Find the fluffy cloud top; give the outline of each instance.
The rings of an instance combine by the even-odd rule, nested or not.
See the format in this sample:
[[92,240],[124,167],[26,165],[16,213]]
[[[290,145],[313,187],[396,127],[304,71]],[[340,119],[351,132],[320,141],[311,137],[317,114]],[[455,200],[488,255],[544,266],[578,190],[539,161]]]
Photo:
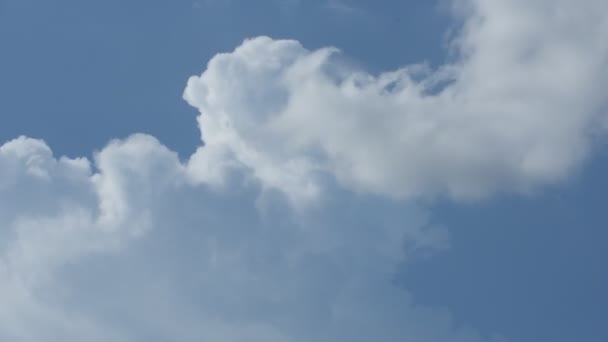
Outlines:
[[184,97],[201,111],[199,122],[205,144],[185,163],[153,137],[141,135],[114,141],[97,153],[94,160],[57,158],[43,141],[20,137],[0,147],[0,339],[10,341],[259,341],[270,342],[343,341],[482,341],[474,331],[455,325],[446,312],[414,306],[407,293],[390,282],[394,266],[418,253],[446,247],[446,231],[428,224],[424,210],[393,199],[444,194],[459,198],[475,198],[499,191],[522,191],[563,179],[585,158],[595,134],[603,132],[607,71],[608,4],[602,1],[474,0],[454,3],[466,21],[454,44],[459,59],[434,71],[417,65],[375,76],[345,64],[334,47],[310,52],[295,41],[277,41],[264,37],[248,40],[232,52],[214,57],[202,75],[189,80]]
[[[452,45],[459,59],[434,71],[420,64],[376,76],[344,64],[335,48],[308,51],[296,41],[277,41],[264,37],[248,40],[231,53],[216,55],[201,76],[190,78],[185,93],[186,100],[202,112],[199,121],[206,146],[202,153],[218,155],[223,165],[229,160],[248,168],[267,186],[281,189],[299,200],[313,197],[319,190],[319,173],[334,176],[343,186],[361,191],[401,198],[445,194],[458,198],[476,198],[498,191],[528,191],[534,187],[563,180],[584,158],[588,151],[594,127],[605,118],[608,45],[605,2],[589,0],[579,3],[567,1],[475,1],[457,2],[455,6],[467,18],[461,33]],[[209,157],[195,155],[193,159],[204,159],[207,164]]]

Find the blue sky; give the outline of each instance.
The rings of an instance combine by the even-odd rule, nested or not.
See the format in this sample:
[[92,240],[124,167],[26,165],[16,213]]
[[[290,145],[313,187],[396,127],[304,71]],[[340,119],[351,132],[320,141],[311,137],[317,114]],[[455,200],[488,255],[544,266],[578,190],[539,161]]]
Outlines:
[[[437,63],[444,59],[442,46],[445,29],[450,25],[445,16],[435,10],[435,3],[386,1],[378,8],[368,5],[355,13],[343,13],[316,1],[292,7],[280,1],[213,1],[196,3],[188,0],[169,1],[62,1],[52,3],[37,1],[3,1],[1,29],[3,52],[1,91],[11,93],[2,104],[2,112],[12,112],[19,107],[19,115],[14,115],[1,127],[4,141],[20,133],[43,138],[58,152],[74,156],[85,155],[107,143],[108,138],[122,137],[135,132],[151,133],[181,153],[190,153],[198,141],[198,130],[192,123],[196,114],[181,98],[185,82],[189,76],[200,72],[210,58],[217,53],[231,50],[246,38],[264,35],[280,38],[296,38],[312,49],[336,44],[346,55],[374,70],[389,70],[406,63],[425,61]],[[37,101],[31,101],[29,87],[36,78],[45,84],[61,82],[61,87],[47,85]],[[392,47],[390,53],[380,53],[387,41],[406,40],[408,45]],[[66,129],[60,123],[69,124],[69,132],[78,143],[65,139]],[[145,85],[145,91],[133,91]]]
[[[608,103],[602,91],[608,83],[608,53],[604,43],[608,6],[601,1],[585,0],[578,7],[567,1],[330,1],[320,0],[80,1],[0,0],[0,201],[0,280],[0,338],[15,341],[164,341],[512,341],[606,341],[608,258],[604,197],[608,159],[603,151]],[[43,140],[11,140],[23,135]],[[321,50],[332,45],[340,54]]]

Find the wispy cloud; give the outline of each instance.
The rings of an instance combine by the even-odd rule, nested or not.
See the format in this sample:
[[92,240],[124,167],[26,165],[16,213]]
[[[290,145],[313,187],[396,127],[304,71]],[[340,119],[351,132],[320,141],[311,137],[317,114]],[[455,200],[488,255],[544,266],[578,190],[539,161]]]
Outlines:
[[343,0],[327,0],[323,6],[328,9],[339,13],[346,14],[355,14],[359,15],[365,13],[364,11],[350,2]]

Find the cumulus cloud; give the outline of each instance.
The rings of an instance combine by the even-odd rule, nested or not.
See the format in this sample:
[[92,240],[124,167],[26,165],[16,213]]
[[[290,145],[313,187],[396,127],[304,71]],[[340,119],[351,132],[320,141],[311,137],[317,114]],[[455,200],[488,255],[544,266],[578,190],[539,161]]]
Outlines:
[[265,191],[261,196],[259,184],[242,185],[246,174],[222,190],[191,177],[187,165],[180,162],[175,154],[150,136],[136,135],[122,141],[114,141],[98,153],[93,164],[84,159],[54,158],[51,151],[43,142],[22,137],[0,146],[0,164],[3,171],[0,214],[4,226],[0,262],[1,288],[0,337],[13,341],[103,341],[165,340],[192,341],[279,341],[391,340],[397,336],[426,341],[476,341],[480,337],[465,328],[454,328],[448,314],[412,306],[408,294],[391,283],[393,268],[405,258],[409,247],[413,254],[445,247],[445,231],[429,224],[424,212],[412,206],[381,199],[357,198],[336,188],[326,199],[324,206],[295,212],[289,208],[280,192]]
[[420,64],[375,76],[343,62],[336,48],[309,51],[296,41],[250,38],[233,52],[214,56],[201,76],[189,79],[184,98],[200,110],[199,123],[204,144],[185,162],[154,138],[143,134],[111,142],[91,159],[57,158],[43,141],[22,137],[0,145],[0,339],[11,341],[303,341],[483,341],[474,330],[455,325],[447,312],[413,305],[408,293],[390,282],[395,266],[403,261],[448,247],[447,231],[430,223],[426,210],[400,199],[442,195],[474,199],[500,191],[523,191],[564,179],[585,157],[596,134],[603,134],[605,100],[602,93],[607,81],[607,6],[603,1],[473,0],[453,3],[465,23],[453,43],[457,60],[434,71]]
[[460,34],[452,41],[457,60],[433,71],[423,65],[408,66],[398,70],[373,75],[343,63],[336,48],[308,51],[296,41],[277,41],[264,37],[248,40],[232,52],[215,56],[201,76],[190,78],[185,93],[185,99],[202,113],[199,120],[207,151],[251,169],[266,186],[283,190],[299,201],[316,196],[319,190],[318,174],[329,174],[346,187],[360,191],[402,198],[443,195],[459,198],[478,198],[500,191],[525,192],[540,186],[561,181],[575,169],[588,153],[593,129],[604,116],[607,73],[606,13],[608,9],[604,1],[523,1],[459,1],[453,7],[466,19]]

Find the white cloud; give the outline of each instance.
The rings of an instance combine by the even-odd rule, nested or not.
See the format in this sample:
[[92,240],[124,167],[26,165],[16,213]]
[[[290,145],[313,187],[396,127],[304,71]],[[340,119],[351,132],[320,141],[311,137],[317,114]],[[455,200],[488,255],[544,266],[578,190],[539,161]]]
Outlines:
[[375,76],[345,65],[334,48],[308,51],[295,41],[277,41],[264,37],[247,40],[233,52],[214,56],[202,76],[190,78],[184,97],[203,114],[199,118],[207,148],[246,166],[266,185],[284,190],[297,200],[313,198],[319,192],[318,173],[329,173],[344,186],[362,191],[398,197],[413,197],[446,194],[456,198],[478,198],[498,191],[521,192],[563,180],[585,159],[592,137],[590,132],[604,114],[607,71],[606,15],[608,7],[604,1],[573,2],[569,1],[461,1],[454,6],[466,16],[466,24],[453,44],[461,58],[434,71],[421,66],[412,66]]
[[[0,163],[5,176],[0,190],[3,244],[0,250],[0,302],[0,338],[15,341],[131,341],[135,340],[222,341],[352,341],[389,340],[396,336],[424,341],[477,341],[480,337],[464,328],[454,328],[448,314],[412,306],[407,293],[390,282],[395,266],[405,258],[408,247],[415,253],[444,248],[444,230],[429,225],[425,213],[413,206],[380,199],[354,198],[351,193],[335,188],[326,196],[324,206],[292,212],[280,192],[267,191],[261,194],[257,183],[227,183],[222,191],[194,179],[174,154],[150,136],[136,135],[124,141],[114,141],[95,155],[95,172],[86,160],[56,159],[42,141],[20,138],[0,146]],[[246,173],[234,175],[246,180]]]
[[375,76],[342,63],[335,48],[308,51],[295,41],[277,41],[263,37],[246,41],[232,53],[216,55],[201,76],[190,79],[184,97],[202,112],[199,120],[205,144],[185,163],[153,137],[140,135],[112,142],[96,154],[94,160],[55,158],[45,142],[21,137],[0,147],[0,340],[21,341],[302,341],[482,341],[480,335],[465,327],[455,326],[447,312],[413,305],[408,293],[390,282],[395,265],[414,256],[447,247],[446,230],[429,224],[426,212],[413,204],[387,199],[446,194],[458,198],[480,197],[498,191],[523,191],[562,180],[587,156],[595,124],[605,120],[603,90],[607,84],[607,6],[601,1],[475,1],[456,3],[467,23],[454,43],[462,58],[433,72],[416,65]]

